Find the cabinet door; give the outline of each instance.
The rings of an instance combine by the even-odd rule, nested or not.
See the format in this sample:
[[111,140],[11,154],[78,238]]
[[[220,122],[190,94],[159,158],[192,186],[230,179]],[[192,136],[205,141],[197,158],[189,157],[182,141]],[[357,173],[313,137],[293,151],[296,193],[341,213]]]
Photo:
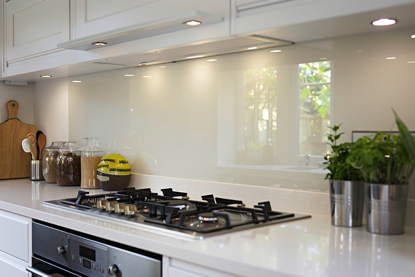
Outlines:
[[[0,210],[0,251],[17,258],[28,263],[29,262],[30,226],[31,220],[27,218],[14,214]],[[9,276],[15,276],[13,275],[6,275]]]
[[235,5],[236,3],[237,11],[242,11],[270,5],[282,2],[293,1],[291,0],[236,0]]
[[7,261],[0,259],[1,276],[16,277],[28,277],[29,275],[29,273],[24,269],[26,268],[20,268],[15,266]]
[[120,1],[108,0],[76,0],[75,5],[75,38],[81,38],[108,31],[138,24],[145,24],[164,20],[171,17],[175,17],[188,11],[197,10],[222,15],[226,18],[229,18],[229,1],[221,0],[177,0],[173,1],[169,0],[124,0]]
[[168,265],[168,276],[171,277],[236,277],[236,275],[231,275],[226,273],[220,272],[214,269],[204,267],[193,264],[179,260],[173,259],[169,259]]
[[6,58],[9,63],[23,58],[28,58],[46,54],[51,52],[58,51],[56,47],[57,43],[63,42],[69,40],[69,0],[11,0],[5,3],[6,31]]

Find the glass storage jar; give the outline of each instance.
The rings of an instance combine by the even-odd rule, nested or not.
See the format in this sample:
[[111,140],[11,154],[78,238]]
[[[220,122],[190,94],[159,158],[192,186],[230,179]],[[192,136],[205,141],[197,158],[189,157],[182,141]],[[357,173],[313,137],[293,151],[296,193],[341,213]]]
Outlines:
[[44,177],[47,182],[52,183],[56,183],[57,165],[57,161],[59,154],[59,148],[63,146],[64,141],[59,141],[57,142],[52,142],[52,144],[48,147],[44,148],[42,155],[42,172]]
[[84,138],[87,142],[87,146],[81,149],[81,188],[92,189],[100,188],[99,182],[97,178],[97,167],[104,155],[104,149],[98,148],[98,141],[99,137],[94,138]]
[[57,168],[56,181],[58,185],[63,186],[71,186],[80,185],[81,181],[81,160],[79,147],[78,147],[76,142],[64,142],[63,146],[59,150],[59,156],[57,162]]

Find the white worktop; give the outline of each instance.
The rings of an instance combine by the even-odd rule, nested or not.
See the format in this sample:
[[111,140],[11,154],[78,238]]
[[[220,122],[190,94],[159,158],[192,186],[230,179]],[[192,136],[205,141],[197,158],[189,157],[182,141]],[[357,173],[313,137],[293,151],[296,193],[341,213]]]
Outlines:
[[[70,211],[41,205],[43,201],[77,196],[78,187],[62,187],[44,182],[31,182],[27,179],[0,181],[0,209],[94,235],[191,263],[232,274],[246,276],[412,276],[415,271],[415,228],[407,227],[404,235],[394,236],[374,235],[366,232],[365,226],[358,228],[339,228],[331,226],[329,216],[315,215],[310,219],[301,220],[222,235],[215,236],[201,240],[187,239],[157,234],[138,227],[111,223],[105,220],[92,218]],[[102,193],[102,190],[91,190],[91,193]]]

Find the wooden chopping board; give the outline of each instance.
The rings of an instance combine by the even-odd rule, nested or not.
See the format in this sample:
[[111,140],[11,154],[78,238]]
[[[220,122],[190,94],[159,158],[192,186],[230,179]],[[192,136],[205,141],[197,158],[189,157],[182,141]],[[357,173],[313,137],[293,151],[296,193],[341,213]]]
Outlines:
[[33,125],[22,123],[17,117],[19,105],[17,101],[11,100],[6,103],[8,114],[8,118],[5,122],[0,124],[0,179],[6,179],[30,177],[30,168],[31,160],[30,153],[25,153],[22,148],[22,140],[26,138],[27,134],[31,133],[36,134],[38,129]]

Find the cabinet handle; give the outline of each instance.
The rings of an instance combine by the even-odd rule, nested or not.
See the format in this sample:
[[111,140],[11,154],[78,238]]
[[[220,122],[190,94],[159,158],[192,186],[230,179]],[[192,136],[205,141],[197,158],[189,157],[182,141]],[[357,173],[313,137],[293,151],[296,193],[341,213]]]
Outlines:
[[35,274],[42,277],[51,277],[53,276],[44,273],[32,267],[28,266],[27,268],[26,266],[26,271],[30,272],[31,273]]

